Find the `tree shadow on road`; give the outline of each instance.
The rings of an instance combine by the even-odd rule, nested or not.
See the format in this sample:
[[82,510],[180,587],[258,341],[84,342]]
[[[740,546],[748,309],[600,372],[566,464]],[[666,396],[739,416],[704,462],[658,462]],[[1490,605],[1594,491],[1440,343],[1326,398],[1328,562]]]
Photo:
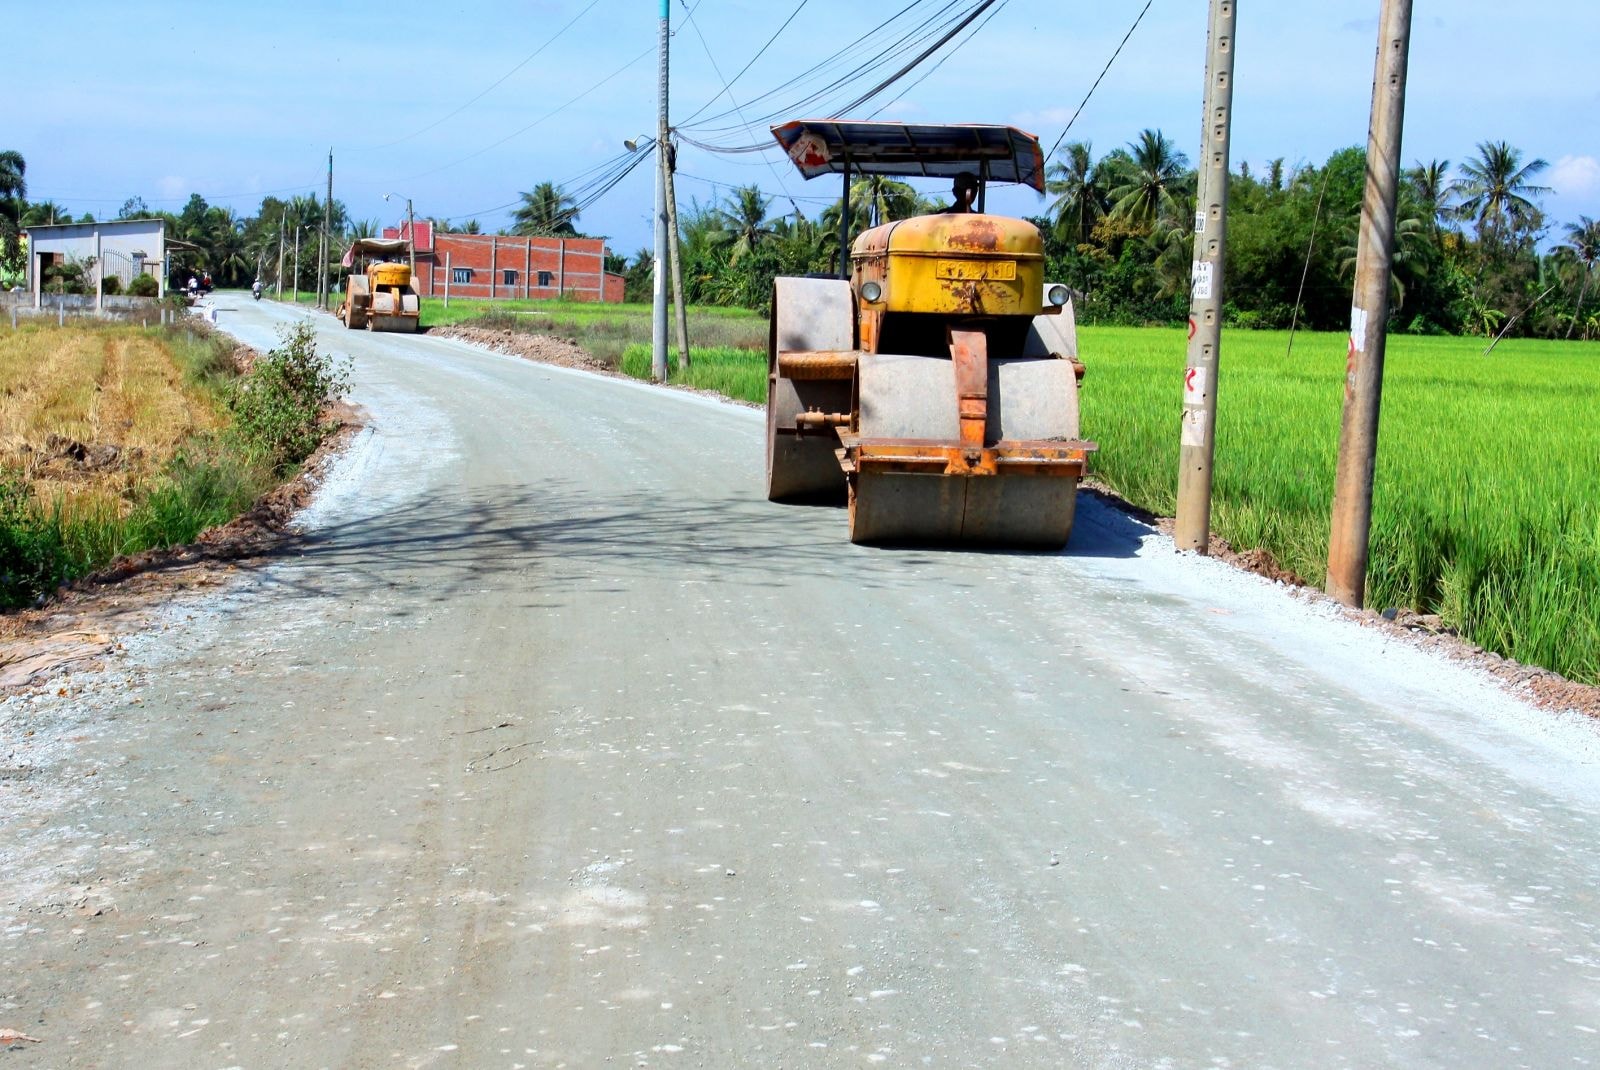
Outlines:
[[[428,601],[441,602],[484,590],[543,592],[622,590],[637,584],[690,581],[740,585],[756,589],[789,587],[798,579],[828,578],[868,591],[930,582],[960,589],[983,582],[970,566],[975,555],[991,560],[995,552],[930,548],[887,551],[851,545],[843,509],[780,506],[746,495],[707,495],[691,500],[667,500],[642,494],[602,495],[568,481],[548,481],[533,485],[491,486],[417,498],[399,507],[341,520],[292,537],[255,566],[274,565],[271,582],[303,593],[355,597],[377,592],[426,591]],[[1086,515],[1067,552],[1068,556],[1132,556],[1147,528],[1086,500]]]

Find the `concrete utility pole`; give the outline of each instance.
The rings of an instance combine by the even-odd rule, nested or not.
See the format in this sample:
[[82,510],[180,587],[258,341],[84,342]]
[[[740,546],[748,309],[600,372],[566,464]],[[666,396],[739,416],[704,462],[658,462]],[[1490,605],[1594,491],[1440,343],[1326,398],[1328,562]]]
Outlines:
[[327,188],[321,237],[319,243],[320,260],[319,267],[318,297],[317,304],[319,308],[327,308],[329,290],[327,271],[327,265],[331,248],[331,208],[333,188],[333,152],[330,146],[328,158],[328,171]]
[[285,241],[285,212],[280,208],[279,245],[275,282],[276,297],[281,299],[282,293],[282,275]]
[[301,236],[304,226],[297,224],[295,233],[294,262],[293,302],[298,305],[298,295],[300,279],[300,248]]
[[1231,113],[1235,52],[1236,0],[1211,0],[1202,144],[1204,154],[1199,166],[1188,358],[1184,381],[1179,473],[1174,544],[1178,549],[1208,553],[1215,435],[1217,384],[1222,322],[1230,155]]
[[[409,263],[411,275],[415,278],[416,272],[415,241],[415,232],[413,206],[411,198],[406,197],[407,219],[407,238],[409,245]],[[386,193],[382,196],[386,202],[398,194]]]
[[1367,182],[1363,203],[1329,550],[1327,592],[1341,603],[1358,608],[1364,606],[1371,520],[1371,507],[1385,354],[1412,10],[1412,0],[1383,0],[1367,155]]
[[[677,216],[674,179],[676,147],[669,141],[666,147],[667,163],[665,174],[665,202],[669,235],[668,247],[671,258],[671,274],[676,321],[680,372],[690,367],[690,359],[681,257],[682,251]],[[603,266],[602,267],[602,294],[604,285]]]
[[660,0],[658,40],[658,126],[656,149],[658,155],[654,212],[652,374],[657,381],[666,381],[668,374],[667,352],[668,336],[666,297],[666,262],[668,239],[666,196],[668,177],[668,137],[670,0]]

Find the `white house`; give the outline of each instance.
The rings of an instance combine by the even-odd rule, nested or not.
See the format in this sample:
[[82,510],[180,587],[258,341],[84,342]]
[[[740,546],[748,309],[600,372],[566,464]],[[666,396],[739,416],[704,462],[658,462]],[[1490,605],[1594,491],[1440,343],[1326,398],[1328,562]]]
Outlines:
[[97,306],[103,294],[102,280],[111,276],[119,277],[123,291],[138,274],[147,273],[157,278],[161,295],[165,293],[166,267],[165,221],[160,219],[135,219],[95,223],[70,223],[27,227],[28,245],[27,276],[35,307],[39,307],[45,274],[54,265],[67,262],[92,263],[94,269],[85,276],[94,278]]

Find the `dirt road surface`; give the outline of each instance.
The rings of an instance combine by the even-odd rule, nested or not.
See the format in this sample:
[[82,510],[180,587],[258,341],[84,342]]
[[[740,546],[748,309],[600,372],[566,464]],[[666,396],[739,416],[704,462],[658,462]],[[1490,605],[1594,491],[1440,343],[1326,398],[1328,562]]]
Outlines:
[[[107,664],[0,707],[0,1027],[24,1034],[0,1060],[19,1067],[1538,1067],[1600,1065],[1600,744],[1591,722],[1533,711],[1476,675],[1213,562],[1179,557],[1151,531],[1090,502],[1064,556],[852,549],[840,511],[769,506],[760,494],[761,414],[694,396],[519,361],[438,339],[348,333],[319,317],[321,344],[355,359],[354,394],[371,423],[331,472],[294,549],[209,594],[185,595]],[[221,325],[263,349],[295,311],[222,297]]]

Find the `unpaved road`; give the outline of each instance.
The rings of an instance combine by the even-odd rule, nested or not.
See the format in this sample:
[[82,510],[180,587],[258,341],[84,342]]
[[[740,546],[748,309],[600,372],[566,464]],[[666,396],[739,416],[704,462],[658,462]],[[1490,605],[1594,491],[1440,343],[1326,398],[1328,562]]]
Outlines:
[[[1182,558],[1142,527],[1086,502],[1070,552],[1048,556],[852,549],[840,512],[770,506],[759,495],[761,415],[699,398],[502,358],[437,339],[349,334],[319,318],[325,346],[355,356],[355,396],[372,418],[307,515],[302,545],[208,596],[186,596],[105,668],[0,707],[0,1024],[34,1036],[0,1059],[18,1067],[1531,1067],[1600,1064],[1600,746],[1591,723],[1531,711],[1471,674],[1212,562]],[[257,346],[293,311],[243,301],[220,321]]]

